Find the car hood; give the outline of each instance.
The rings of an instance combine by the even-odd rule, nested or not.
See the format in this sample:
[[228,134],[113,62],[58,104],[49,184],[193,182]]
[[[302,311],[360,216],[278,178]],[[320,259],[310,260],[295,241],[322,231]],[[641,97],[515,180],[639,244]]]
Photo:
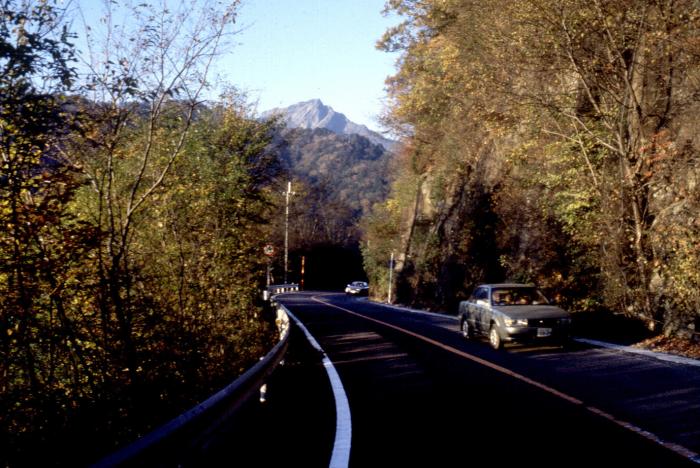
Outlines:
[[568,317],[571,315],[564,310],[556,306],[548,305],[515,305],[511,306],[498,306],[493,308],[512,318],[524,318],[528,319],[537,318],[563,318]]

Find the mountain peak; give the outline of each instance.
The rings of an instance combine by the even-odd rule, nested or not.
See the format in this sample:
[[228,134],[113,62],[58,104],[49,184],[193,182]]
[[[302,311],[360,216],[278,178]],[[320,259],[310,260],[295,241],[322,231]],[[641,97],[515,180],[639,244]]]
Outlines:
[[395,142],[385,138],[380,134],[371,130],[363,125],[352,122],[343,114],[335,111],[332,107],[325,105],[319,98],[297,103],[285,108],[275,108],[262,113],[262,118],[267,118],[279,115],[289,128],[302,128],[306,129],[325,128],[335,133],[344,135],[357,134],[365,137],[376,144],[382,145],[385,149],[390,150],[395,146]]

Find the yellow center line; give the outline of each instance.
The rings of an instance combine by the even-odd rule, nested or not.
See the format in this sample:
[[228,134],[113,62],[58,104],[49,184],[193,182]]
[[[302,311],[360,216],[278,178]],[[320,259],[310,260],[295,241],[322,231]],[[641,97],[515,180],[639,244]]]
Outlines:
[[664,441],[654,434],[627,422],[618,419],[610,414],[595,407],[587,405],[581,400],[506,368],[430,338],[390,323],[367,316],[325,301],[316,296],[310,298],[316,302],[344,311],[352,315],[398,331],[435,346],[449,352],[521,381],[575,405],[581,406],[590,412],[644,437],[696,463],[700,463],[700,454],[693,451],[681,445]]

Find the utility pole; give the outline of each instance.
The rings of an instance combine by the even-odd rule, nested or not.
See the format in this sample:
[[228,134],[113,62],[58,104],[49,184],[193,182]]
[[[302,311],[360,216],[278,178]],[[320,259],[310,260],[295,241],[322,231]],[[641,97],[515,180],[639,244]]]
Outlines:
[[391,253],[389,265],[389,274],[388,295],[388,303],[391,304],[392,302],[392,288],[393,282],[392,280],[394,264],[394,252],[392,251]]
[[291,189],[291,181],[288,181],[287,189],[285,193],[285,226],[284,249],[284,284],[288,284],[288,253],[289,231],[289,205],[290,197],[293,193]]

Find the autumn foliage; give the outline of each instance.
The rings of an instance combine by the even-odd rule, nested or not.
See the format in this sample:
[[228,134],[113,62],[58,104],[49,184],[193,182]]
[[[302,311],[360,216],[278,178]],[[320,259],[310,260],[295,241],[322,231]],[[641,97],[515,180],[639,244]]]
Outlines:
[[82,73],[77,73],[72,36],[64,25],[66,12],[53,2],[20,2],[0,1],[0,330],[0,465],[85,464],[169,419],[232,380],[269,349],[272,332],[261,314],[258,298],[265,267],[258,252],[268,233],[266,224],[274,199],[272,193],[279,166],[270,149],[274,123],[257,122],[243,100],[230,92],[217,103],[204,104],[207,70],[233,19],[236,4],[220,10],[194,2],[182,10],[155,12],[145,5],[135,7],[133,19],[137,29],[113,34],[94,60],[84,59]]
[[377,46],[385,50],[401,52],[396,75],[387,80],[391,103],[385,122],[405,136],[406,146],[391,197],[367,219],[365,261],[373,284],[386,289],[386,267],[391,250],[397,254],[397,280],[394,285],[400,301],[450,309],[479,282],[513,280],[538,283],[575,311],[611,310],[643,320],[649,327],[688,339],[697,335],[700,298],[700,284],[696,266],[700,256],[698,129],[700,54],[700,12],[696,2],[682,0],[566,1],[388,0],[387,9],[405,20],[387,33]]

